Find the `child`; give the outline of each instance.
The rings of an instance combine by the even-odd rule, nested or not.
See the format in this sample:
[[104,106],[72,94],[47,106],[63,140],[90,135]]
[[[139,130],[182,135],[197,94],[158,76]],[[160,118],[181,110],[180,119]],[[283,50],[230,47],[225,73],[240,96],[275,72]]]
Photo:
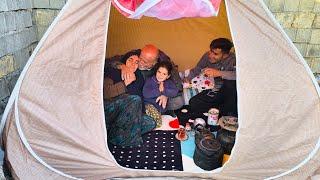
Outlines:
[[162,105],[160,107],[159,102],[159,97],[164,96],[168,98],[176,96],[179,90],[177,88],[174,82],[170,79],[172,68],[173,68],[171,63],[167,61],[163,61],[158,63],[155,66],[155,75],[151,77],[146,80],[143,89],[143,93],[144,101],[146,105],[146,114],[154,118],[154,119],[157,123],[157,127],[160,127],[162,122],[161,115],[161,113],[165,112],[167,108]]

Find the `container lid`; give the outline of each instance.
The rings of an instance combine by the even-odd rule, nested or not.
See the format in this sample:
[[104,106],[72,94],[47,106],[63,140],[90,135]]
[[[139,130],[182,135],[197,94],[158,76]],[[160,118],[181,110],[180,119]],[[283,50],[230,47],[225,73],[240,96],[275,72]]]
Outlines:
[[218,123],[221,127],[223,129],[230,131],[235,131],[233,132],[237,131],[238,127],[238,122],[236,117],[230,116],[223,116],[219,119]]
[[221,151],[221,145],[217,140],[210,138],[205,138],[201,139],[199,143],[198,142],[197,146],[202,152],[208,156],[210,156],[214,155],[218,152]]

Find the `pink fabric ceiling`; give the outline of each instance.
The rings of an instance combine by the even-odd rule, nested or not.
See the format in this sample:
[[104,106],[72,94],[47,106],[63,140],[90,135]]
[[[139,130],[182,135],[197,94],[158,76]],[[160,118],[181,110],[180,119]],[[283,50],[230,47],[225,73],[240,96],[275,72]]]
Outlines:
[[221,0],[161,0],[152,0],[154,1],[148,0],[112,0],[112,4],[125,16],[129,18],[139,19],[143,16],[155,17],[159,19],[165,20],[169,20],[181,18],[186,17],[205,17],[216,16],[218,13]]

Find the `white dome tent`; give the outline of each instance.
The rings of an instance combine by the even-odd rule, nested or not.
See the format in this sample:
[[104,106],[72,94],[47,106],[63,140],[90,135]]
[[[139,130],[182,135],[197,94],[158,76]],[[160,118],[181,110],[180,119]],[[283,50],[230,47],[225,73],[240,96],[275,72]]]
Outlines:
[[262,179],[266,178],[303,179],[320,174],[320,155],[319,151],[320,123],[320,90],[312,73],[304,60],[261,0],[225,0],[227,16],[237,56],[237,81],[239,124],[236,142],[229,161],[221,168],[203,173],[127,169],[117,164],[108,148],[103,106],[103,72],[106,50],[108,32],[111,4],[110,0],[69,0],[37,46],[20,76],[8,103],[1,123],[2,141],[13,176],[20,179],[94,179],[106,179],[116,177],[189,177],[219,179]]

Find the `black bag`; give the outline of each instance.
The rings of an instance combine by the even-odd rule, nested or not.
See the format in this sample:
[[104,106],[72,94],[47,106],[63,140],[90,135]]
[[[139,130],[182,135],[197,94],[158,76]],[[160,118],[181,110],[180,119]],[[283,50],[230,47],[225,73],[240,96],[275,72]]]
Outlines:
[[236,132],[225,130],[227,129],[220,129],[217,133],[217,139],[220,143],[224,151],[224,153],[230,155],[232,149],[234,145],[235,141]]
[[237,116],[238,112],[237,111],[237,96],[236,81],[234,80],[223,80],[223,85],[221,89],[222,96],[223,102],[220,106],[220,115],[225,116]]

